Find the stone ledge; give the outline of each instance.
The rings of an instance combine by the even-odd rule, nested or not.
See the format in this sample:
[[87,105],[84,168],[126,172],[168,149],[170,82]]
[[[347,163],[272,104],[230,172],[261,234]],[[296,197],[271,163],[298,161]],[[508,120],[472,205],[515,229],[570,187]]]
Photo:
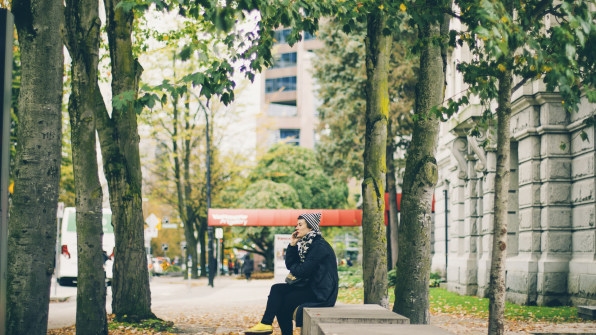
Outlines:
[[359,304],[357,305],[343,304],[327,308],[304,308],[303,317],[303,326],[301,330],[301,335],[324,335],[320,332],[318,324],[323,323],[363,324],[371,325],[372,324],[409,324],[409,319],[380,306],[375,304]]
[[430,325],[393,324],[348,324],[326,323],[320,323],[319,326],[320,333],[326,335],[359,335],[364,334],[387,335],[451,335],[453,333],[438,327]]
[[578,316],[582,318],[583,319],[592,320],[596,320],[596,306],[577,306],[577,310]]

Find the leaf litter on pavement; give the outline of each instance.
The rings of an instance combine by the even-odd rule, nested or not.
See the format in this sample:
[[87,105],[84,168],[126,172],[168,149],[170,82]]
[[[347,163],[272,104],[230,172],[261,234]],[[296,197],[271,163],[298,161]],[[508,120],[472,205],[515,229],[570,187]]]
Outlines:
[[[167,320],[172,322],[174,326],[172,331],[163,331],[139,328],[132,325],[120,325],[114,329],[113,325],[114,321],[110,318],[111,327],[108,335],[168,335],[172,334],[205,335],[242,335],[244,330],[259,322],[262,315],[262,306],[254,306],[254,308],[249,308],[226,310],[216,310],[204,313],[177,315]],[[537,333],[591,333],[596,334],[596,322],[588,321],[565,323],[549,322],[545,321],[537,322],[511,321],[507,320],[505,324],[507,334],[511,335]],[[486,319],[461,313],[440,313],[431,314],[431,324],[445,329],[455,334],[467,335],[486,334],[488,323]],[[49,330],[47,335],[76,335],[75,326]],[[274,335],[280,335],[279,328],[274,324]],[[296,329],[293,335],[300,335],[300,330]]]
[[[181,312],[174,310],[156,315],[161,319],[172,324],[172,328],[167,331],[162,330],[141,328],[134,324],[122,324],[114,322],[113,315],[109,317],[109,335],[166,335],[175,334],[198,335],[243,335],[245,329],[251,327],[260,321],[265,306],[241,306],[210,309],[201,308],[191,312]],[[460,335],[483,335],[487,333],[488,326],[487,315],[480,311],[473,308],[469,309],[453,306],[437,304],[431,307],[431,324]],[[505,322],[505,334],[510,335],[517,335],[535,333],[587,333],[596,334],[596,321],[576,320],[569,322],[562,322],[556,318],[548,320],[536,320],[528,319],[520,320],[508,318]],[[341,287],[339,297],[340,303],[360,304],[362,300],[362,289],[350,287]],[[49,330],[47,335],[76,335],[75,326]],[[275,323],[273,335],[281,335],[279,329]],[[300,335],[300,329],[295,329],[294,335]]]

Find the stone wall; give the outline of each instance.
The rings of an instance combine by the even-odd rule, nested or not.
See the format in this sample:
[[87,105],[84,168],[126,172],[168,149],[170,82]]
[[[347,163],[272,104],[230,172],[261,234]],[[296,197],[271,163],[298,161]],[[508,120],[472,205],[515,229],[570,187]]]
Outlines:
[[[535,305],[596,304],[596,230],[594,213],[596,209],[595,136],[594,127],[583,121],[594,116],[595,106],[584,102],[579,112],[572,115],[565,112],[557,95],[545,92],[544,87],[538,83],[532,83],[525,86],[514,99],[511,123],[511,176],[509,198],[507,269],[507,300],[517,303]],[[479,116],[477,109],[470,108],[443,126],[438,156],[440,181],[435,194],[436,200],[433,270],[444,272],[446,263],[447,289],[463,294],[486,296],[487,291],[492,239],[494,192],[494,174],[496,163],[493,140],[494,129],[490,129],[479,139],[467,135]],[[444,233],[446,224],[448,233],[447,242]],[[448,246],[448,254],[445,258],[445,242]]]

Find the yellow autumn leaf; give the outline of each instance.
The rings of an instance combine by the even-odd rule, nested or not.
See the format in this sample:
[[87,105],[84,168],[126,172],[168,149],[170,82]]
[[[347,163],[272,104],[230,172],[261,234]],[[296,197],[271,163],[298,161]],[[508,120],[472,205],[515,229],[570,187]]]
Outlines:
[[505,72],[506,71],[506,67],[502,64],[498,64],[498,68],[501,72]]
[[552,67],[545,65],[544,64],[541,68],[542,72],[546,72],[547,73],[551,71],[552,69]]
[[401,3],[399,7],[399,9],[403,12],[405,12],[407,9],[406,5],[403,3]]
[[504,15],[501,19],[502,24],[503,23],[507,23],[508,22],[508,18],[505,16]]

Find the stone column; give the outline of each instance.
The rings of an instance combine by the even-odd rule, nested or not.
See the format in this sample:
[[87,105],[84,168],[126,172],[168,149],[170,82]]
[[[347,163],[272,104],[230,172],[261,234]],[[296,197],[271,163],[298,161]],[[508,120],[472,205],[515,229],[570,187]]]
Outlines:
[[[488,290],[492,248],[492,242],[494,218],[494,197],[495,187],[496,165],[495,144],[494,140],[489,136],[490,132],[484,132],[481,138],[469,139],[478,143],[473,147],[483,163],[482,166],[477,166],[476,171],[482,174],[482,187],[481,220],[478,227],[478,289],[477,295],[481,297],[486,297]],[[485,145],[481,147],[478,144],[483,141]],[[494,132],[494,129],[489,130]]]
[[[572,304],[576,306],[581,305],[596,305],[596,209],[596,174],[595,170],[596,162],[595,142],[596,136],[596,130],[594,126],[588,127],[581,121],[585,118],[593,116],[594,110],[587,108],[583,108],[575,115],[579,122],[572,120],[574,127],[570,128],[572,140],[571,148],[572,160],[572,186],[571,191],[572,213],[572,257],[569,264],[568,291]],[[583,140],[581,134],[587,134],[587,139]]]
[[475,295],[477,291],[477,227],[479,218],[478,205],[479,200],[478,191],[478,178],[475,172],[475,166],[476,156],[470,152],[467,138],[463,137],[459,137],[453,143],[453,148],[452,152],[458,163],[459,171],[457,185],[453,185],[454,195],[459,203],[458,212],[453,215],[454,218],[458,218],[459,222],[454,222],[452,245],[456,243],[457,252],[457,256],[450,265],[448,271],[449,289],[465,295]]
[[533,105],[533,100],[523,98],[513,103],[514,114],[511,119],[511,133],[517,143],[518,173],[518,205],[519,209],[517,226],[518,230],[517,251],[509,253],[514,255],[506,260],[507,273],[506,281],[507,289],[507,300],[520,304],[536,305],[537,293],[537,283],[538,259],[541,254],[541,247],[540,216],[541,210],[540,187],[541,182],[540,173],[540,159],[541,143],[536,128],[539,124],[539,109]]
[[568,304],[567,283],[569,271],[569,262],[571,255],[571,170],[570,145],[566,146],[561,144],[570,143],[570,137],[566,127],[568,116],[560,104],[560,98],[556,97],[550,101],[542,101],[540,108],[540,122],[541,126],[537,129],[541,140],[541,152],[540,173],[542,182],[540,190],[541,209],[540,222],[541,233],[540,237],[541,249],[541,256],[538,262],[537,289],[537,304],[542,306],[559,305],[564,305]]

